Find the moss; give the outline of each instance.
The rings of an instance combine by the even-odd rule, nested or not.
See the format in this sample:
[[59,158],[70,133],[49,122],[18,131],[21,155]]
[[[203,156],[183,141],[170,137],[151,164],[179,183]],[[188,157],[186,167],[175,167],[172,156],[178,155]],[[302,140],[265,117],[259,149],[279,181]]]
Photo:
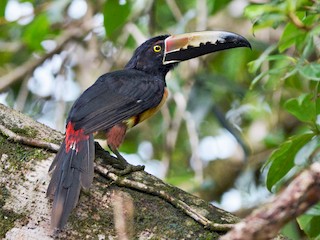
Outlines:
[[[5,186],[0,184],[0,239],[2,239],[9,230],[13,228],[16,221],[23,222],[27,220],[27,213],[21,214],[15,213],[14,211],[3,208],[7,200],[10,196],[10,193],[8,189],[13,188],[18,185],[24,180],[25,176],[25,171],[31,168],[34,165],[29,163],[34,160],[45,159],[50,155],[45,150],[31,147],[13,142],[8,140],[6,136],[3,136],[0,132],[0,162],[1,178],[6,180],[5,182]],[[24,129],[24,133],[30,136],[36,133],[28,130],[29,129]]]
[[43,138],[43,141],[50,143],[51,143],[59,145],[61,144],[63,140],[60,138],[55,138],[52,137],[48,138]]
[[15,213],[11,211],[3,210],[5,209],[0,209],[0,238],[3,238],[7,232],[8,231],[14,227],[14,222],[18,219],[24,218],[24,216],[20,214]]
[[[162,236],[165,231],[167,239],[216,239],[220,236],[216,233],[204,230],[202,225],[190,218],[186,218],[184,213],[158,197],[142,193],[134,190],[126,189],[126,192],[129,193],[134,201],[134,217],[133,221],[134,237],[131,239],[140,239],[147,235],[151,234],[155,236]],[[89,236],[93,238],[101,234],[110,237],[115,235],[113,209],[109,208],[101,209],[102,204],[100,197],[89,195],[91,194],[81,194],[79,203],[76,209],[72,213],[68,220],[68,226],[72,228],[72,232],[68,231],[58,237],[62,239],[67,236],[70,239],[84,239]],[[104,195],[110,195],[114,192],[123,189],[113,185],[104,189]],[[111,201],[112,197],[107,197],[107,201]],[[103,205],[110,205],[109,203],[107,204],[104,201]]]
[[25,175],[23,170],[32,167],[32,164],[27,164],[31,161],[35,159],[43,159],[47,158],[48,154],[47,152],[41,149],[34,148],[8,141],[6,137],[0,134],[0,158],[3,161],[0,161],[1,177],[3,177],[7,180],[6,182],[7,186],[0,185],[0,239],[2,239],[8,231],[14,227],[14,223],[18,220],[21,221],[25,221],[27,215],[18,214],[11,210],[7,210],[2,207],[5,205],[7,199],[10,197],[10,193],[7,187],[8,186],[14,187],[24,180]]
[[7,188],[2,186],[0,186],[0,238],[6,237],[5,236],[6,232],[10,230],[14,225],[14,222],[18,219],[24,218],[24,215],[15,213],[12,211],[7,210],[3,209],[4,203],[5,205],[5,201],[10,195],[10,194]]
[[4,167],[0,167],[3,171],[4,174],[16,171],[16,170],[27,169],[28,165],[30,168],[30,165],[25,163],[31,162],[29,161],[34,160],[40,160],[48,158],[49,154],[46,150],[42,149],[36,148],[31,147],[17,143],[14,143],[8,140],[0,134],[0,159],[1,157],[5,158],[5,162],[0,162],[0,166],[1,164],[5,165]]
[[37,136],[38,132],[36,129],[28,127],[20,128],[16,127],[12,127],[14,128],[11,128],[11,131],[21,136],[23,136],[33,138]]
[[[96,206],[99,206],[100,200],[93,196],[88,192],[82,192],[79,202],[79,204],[76,211],[73,211],[68,220],[68,224],[72,226],[73,232],[73,237],[70,239],[84,239],[88,236],[96,236],[102,234],[115,235],[114,231],[106,233],[106,229],[113,229],[113,214],[111,209],[109,210],[105,209],[105,211],[101,211],[101,208],[96,208]],[[88,205],[88,202],[93,203]]]
[[6,187],[2,186],[0,186],[0,206],[1,210],[3,206],[4,206],[5,202],[6,199],[10,196],[9,191]]
[[[144,194],[140,192],[132,190],[127,190],[135,201],[134,204],[136,209],[135,210],[134,222],[135,226],[135,239],[139,239],[139,236],[145,232],[146,232],[146,229],[150,229],[154,234],[161,236],[165,232],[168,239],[213,239],[218,237],[219,235],[215,233],[203,230],[203,226],[198,223],[192,219],[188,217],[186,221],[181,221],[181,219],[185,219],[185,214],[181,211],[158,197]],[[188,229],[192,229],[192,231],[186,230]]]

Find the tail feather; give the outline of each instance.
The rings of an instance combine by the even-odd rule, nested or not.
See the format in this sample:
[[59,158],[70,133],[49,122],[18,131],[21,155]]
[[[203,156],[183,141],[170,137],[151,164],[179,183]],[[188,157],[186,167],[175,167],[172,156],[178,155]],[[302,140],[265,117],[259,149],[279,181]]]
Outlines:
[[68,141],[67,135],[49,170],[53,171],[51,180],[47,190],[47,196],[53,199],[53,202],[51,218],[51,225],[53,229],[56,228],[61,229],[66,223],[71,212],[78,202],[81,186],[87,188],[91,185],[93,178],[94,142],[92,134],[85,137],[77,139],[71,139],[75,142],[65,142]]
[[58,229],[62,229],[66,223],[69,216],[74,207],[77,205],[79,197],[80,191],[80,172],[75,169],[72,169],[70,173],[73,177],[73,181],[72,181],[70,186],[67,187],[66,188],[62,182],[58,187],[54,197],[52,209],[51,222],[51,226],[53,229],[58,228]]
[[86,147],[87,149],[85,157],[83,159],[82,164],[80,168],[82,173],[80,177],[81,177],[81,186],[85,188],[89,188],[91,185],[93,180],[94,170],[94,165],[93,167],[94,161],[93,161],[95,154],[95,148],[94,141],[92,133],[89,137],[89,141],[87,141]]
[[[63,161],[65,152],[65,142],[63,142],[51,165],[49,169],[49,172],[52,172],[52,176],[47,191],[47,197],[50,197],[50,199],[53,199],[58,185],[59,185],[60,177],[62,171],[61,169],[63,165]],[[53,170],[54,168],[54,172]]]
[[[67,189],[70,188],[73,182],[73,180],[77,180],[78,179],[74,179],[74,170],[79,168],[74,167],[72,163],[74,161],[80,162],[77,158],[78,157],[76,152],[75,150],[71,150],[67,155],[67,161],[65,161],[61,164],[63,164],[61,178],[61,183],[63,187]],[[80,161],[82,161],[83,160],[81,158],[78,159],[81,159]]]

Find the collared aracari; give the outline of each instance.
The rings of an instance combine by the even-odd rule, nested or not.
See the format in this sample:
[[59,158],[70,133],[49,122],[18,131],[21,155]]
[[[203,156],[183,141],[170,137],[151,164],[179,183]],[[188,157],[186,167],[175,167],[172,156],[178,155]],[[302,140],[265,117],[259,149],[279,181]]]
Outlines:
[[51,222],[52,229],[63,228],[72,210],[76,206],[79,196],[81,187],[89,188],[93,180],[94,169],[93,164],[95,153],[93,133],[104,131],[108,145],[111,151],[120,156],[117,150],[124,139],[127,130],[155,114],[166,100],[168,93],[165,80],[166,74],[180,62],[213,52],[231,48],[246,47],[251,47],[249,42],[243,37],[234,33],[219,31],[204,31],[170,36],[166,35],[159,36],[149,39],[136,49],[132,57],[124,69],[104,74],[76,100],[71,109],[67,118],[65,138],[49,170],[52,171],[52,177],[46,194],[53,199]]

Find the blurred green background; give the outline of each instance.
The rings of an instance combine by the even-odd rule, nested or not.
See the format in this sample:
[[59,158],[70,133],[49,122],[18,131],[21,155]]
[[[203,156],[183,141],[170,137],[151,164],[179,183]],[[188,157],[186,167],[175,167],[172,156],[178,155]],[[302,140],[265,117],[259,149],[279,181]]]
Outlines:
[[[264,202],[268,196],[284,187],[294,175],[318,159],[320,111],[318,96],[320,73],[319,55],[320,51],[320,3],[316,0],[259,1],[237,0],[136,0],[87,0],[1,0],[0,5],[0,102],[24,113],[60,131],[64,131],[66,117],[74,100],[103,73],[122,68],[130,58],[135,48],[148,38],[157,35],[209,30],[222,30],[235,32],[244,36],[252,43],[252,49],[235,49],[219,52],[183,63],[166,77],[170,94],[167,103],[157,115],[129,132],[120,150],[130,162],[146,165],[148,171],[183,189],[199,196],[242,217]],[[293,239],[301,239],[307,235],[314,238],[319,237],[320,230],[315,227],[320,221],[320,211],[318,205],[313,210],[285,227],[283,233]]]

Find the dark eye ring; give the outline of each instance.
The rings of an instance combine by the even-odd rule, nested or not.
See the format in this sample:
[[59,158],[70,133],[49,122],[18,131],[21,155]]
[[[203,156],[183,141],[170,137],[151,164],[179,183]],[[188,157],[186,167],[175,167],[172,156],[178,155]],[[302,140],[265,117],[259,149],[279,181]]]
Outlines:
[[154,52],[160,52],[161,50],[161,46],[159,45],[155,45],[153,48]]

